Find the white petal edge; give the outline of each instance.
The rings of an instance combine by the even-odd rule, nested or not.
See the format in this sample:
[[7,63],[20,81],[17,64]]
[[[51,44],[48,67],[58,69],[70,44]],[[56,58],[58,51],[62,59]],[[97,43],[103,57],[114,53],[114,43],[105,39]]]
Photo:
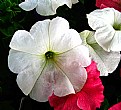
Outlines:
[[114,37],[115,37],[115,31],[111,26],[107,25],[108,26],[105,26],[97,30],[96,31],[94,37],[95,35],[95,39],[100,46],[106,51],[110,52],[110,48],[111,42],[112,42]]
[[72,6],[72,1],[70,0],[53,0],[52,2],[52,6],[53,10],[55,10],[56,11],[59,6],[63,6],[65,3],[70,9]]
[[8,60],[8,66],[11,71],[15,73],[18,73],[17,78],[17,83],[19,87],[25,95],[28,95],[33,87],[36,81],[39,76],[39,75],[42,70],[45,63],[45,60],[40,57],[41,56],[36,56],[29,54],[17,51],[11,49],[9,53]]
[[89,48],[91,57],[92,57],[92,61],[93,59],[97,64],[97,66],[100,72],[100,76],[106,76],[109,74],[107,73],[112,73],[117,67],[120,61],[120,52],[108,52],[104,50],[95,42],[94,35],[94,33],[95,32],[86,30],[80,33],[80,37],[81,37],[83,41],[82,45],[83,44]]
[[87,78],[87,73],[85,69],[86,68],[81,67],[79,63],[81,62],[75,60],[78,60],[76,59],[74,60],[73,58],[69,60],[70,59],[66,59],[66,57],[62,56],[64,57],[61,56],[56,62],[57,67],[60,68],[61,71],[67,76],[71,83],[75,91],[75,92],[79,92],[83,87],[86,82]]
[[72,93],[76,93],[75,92],[72,85],[66,75],[64,75],[62,71],[61,71],[57,68],[55,66],[53,62],[48,62],[48,64],[46,64],[46,66],[43,71],[42,73],[39,77],[37,81],[30,94],[30,97],[35,100],[42,102],[43,102],[47,101],[49,96],[52,95],[53,92],[56,94],[54,95],[61,96],[59,97],[64,96]]
[[114,11],[116,11],[112,8],[105,8],[103,9],[97,9],[88,14],[87,13],[88,22],[89,26],[93,29],[95,30],[104,26],[108,24],[109,25],[113,25],[115,20],[115,15]]
[[[59,17],[58,17],[54,19],[53,19],[51,23],[50,24],[50,32],[49,30],[50,34],[49,33],[50,37],[50,47],[51,49],[56,51],[57,52],[63,52],[73,48],[81,44],[82,42],[81,38],[80,38],[79,34],[76,30],[72,29],[69,29],[69,25],[68,21],[63,18]],[[59,43],[59,47],[58,45]]]
[[73,5],[74,4],[75,4],[79,2],[78,0],[71,0]]
[[38,3],[38,4],[36,8],[37,13],[44,16],[52,15],[56,14],[56,10],[53,9],[52,5],[53,1],[51,0],[39,0]]
[[120,50],[121,52],[121,31],[116,31],[113,38],[111,43],[110,46],[110,50],[119,52]]
[[40,21],[36,22],[32,27],[31,26],[30,33],[24,30],[19,30],[15,32],[13,36],[9,46],[13,49],[16,50],[32,54],[36,54],[39,55],[44,53],[48,50],[49,46],[49,38],[48,34],[49,30],[48,30],[50,22],[50,20],[43,20],[45,21]]
[[23,10],[28,11],[32,10],[37,6],[38,0],[25,0],[25,1],[19,4],[19,8],[20,6]]
[[33,47],[35,47],[35,50],[39,52],[36,53],[42,53],[42,54],[48,51],[49,49],[49,30],[50,20],[48,19],[46,20],[36,22],[32,27],[31,26],[30,33],[33,37],[35,41],[35,43]]
[[50,45],[53,45],[53,42],[58,42],[56,41],[60,40],[61,37],[64,33],[65,35],[65,32],[69,30],[69,24],[67,20],[61,17],[57,17],[53,19],[52,19],[50,23],[49,30],[50,42],[51,40]]

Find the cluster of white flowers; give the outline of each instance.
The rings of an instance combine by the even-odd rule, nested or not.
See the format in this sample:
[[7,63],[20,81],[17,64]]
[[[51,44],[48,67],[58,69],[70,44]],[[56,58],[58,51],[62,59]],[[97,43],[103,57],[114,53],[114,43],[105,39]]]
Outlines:
[[[20,30],[16,31],[10,43],[10,50],[8,58],[8,65],[11,71],[18,74],[17,77],[17,83],[20,88],[23,92],[25,94],[38,101],[47,101],[49,96],[53,93],[59,97],[78,92],[82,89],[86,81],[87,77],[87,73],[84,67],[90,66],[91,59],[95,61],[98,65],[98,69],[100,70],[101,76],[106,76],[114,71],[118,65],[120,61],[121,41],[121,13],[111,8],[107,8],[102,10],[96,10],[87,15],[89,26],[95,31],[89,31],[87,30],[79,34],[75,29],[69,29],[69,25],[68,21],[63,18],[57,17],[51,20],[48,19],[43,21],[39,21],[34,24],[30,30],[30,33],[24,30]],[[52,15],[56,13],[56,9],[60,6],[66,4],[70,9],[73,3],[74,4],[78,2],[78,0],[26,0],[19,5],[23,10],[29,11],[36,8],[37,13],[47,16],[48,15]]]
[[72,6],[72,4],[78,3],[78,0],[25,0],[25,2],[23,2],[20,4],[18,5],[24,10],[29,11],[34,9],[35,7],[37,12],[37,13],[41,15],[47,16],[48,15],[52,15],[56,14],[56,11],[58,7],[63,5],[66,4],[70,9]]

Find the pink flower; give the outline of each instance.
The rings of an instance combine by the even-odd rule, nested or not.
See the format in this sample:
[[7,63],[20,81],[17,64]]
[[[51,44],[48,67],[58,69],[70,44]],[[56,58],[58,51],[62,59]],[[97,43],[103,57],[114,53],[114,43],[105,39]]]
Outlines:
[[96,6],[102,9],[107,7],[114,8],[119,11],[121,12],[121,0],[96,0]]
[[58,97],[53,94],[50,98],[49,96],[49,102],[52,107],[54,107],[54,110],[81,110],[79,109],[86,110],[95,110],[100,107],[101,103],[104,99],[103,92],[104,88],[101,81],[99,77],[100,72],[97,69],[96,63],[93,61],[90,66],[89,65],[86,69],[88,76],[87,80],[84,86],[81,91],[75,94],[71,94],[64,97]]
[[121,110],[121,102],[118,103],[109,108],[108,110]]

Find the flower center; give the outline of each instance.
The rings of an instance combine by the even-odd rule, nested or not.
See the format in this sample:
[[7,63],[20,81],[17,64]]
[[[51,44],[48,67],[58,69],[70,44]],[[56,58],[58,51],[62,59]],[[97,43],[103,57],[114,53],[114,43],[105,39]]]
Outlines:
[[115,24],[117,23],[113,24],[113,28],[116,30],[121,30],[121,24]]
[[49,51],[45,53],[46,60],[47,59],[53,59],[54,55],[54,52]]

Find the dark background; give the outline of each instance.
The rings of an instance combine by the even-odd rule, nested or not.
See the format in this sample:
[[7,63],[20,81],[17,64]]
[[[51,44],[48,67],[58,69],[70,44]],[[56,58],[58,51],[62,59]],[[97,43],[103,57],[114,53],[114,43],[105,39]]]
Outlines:
[[[36,101],[29,98],[29,96],[25,96],[18,87],[16,83],[16,74],[12,73],[8,68],[7,59],[9,52],[9,44],[12,37],[12,36],[16,30],[20,29],[29,30],[34,23],[40,20],[49,19],[51,19],[57,16],[60,16],[68,20],[71,28],[75,29],[79,32],[89,29],[90,31],[91,29],[88,25],[86,17],[86,13],[88,13],[96,9],[95,4],[95,0],[84,0],[84,4],[80,2],[74,5],[73,5],[72,9],[70,9],[65,5],[57,9],[57,14],[53,16],[48,16],[44,17],[37,14],[35,10],[30,11],[26,12],[18,7],[18,4],[22,2],[19,0],[0,0],[0,110],[54,110],[50,106],[48,102],[43,103],[37,102]],[[98,110],[105,110],[114,104],[120,101],[121,101],[121,79],[120,75],[121,61],[118,67],[114,72],[115,73],[111,74],[107,77],[101,77],[102,82],[105,88],[104,90],[105,100],[102,104],[101,108]]]

